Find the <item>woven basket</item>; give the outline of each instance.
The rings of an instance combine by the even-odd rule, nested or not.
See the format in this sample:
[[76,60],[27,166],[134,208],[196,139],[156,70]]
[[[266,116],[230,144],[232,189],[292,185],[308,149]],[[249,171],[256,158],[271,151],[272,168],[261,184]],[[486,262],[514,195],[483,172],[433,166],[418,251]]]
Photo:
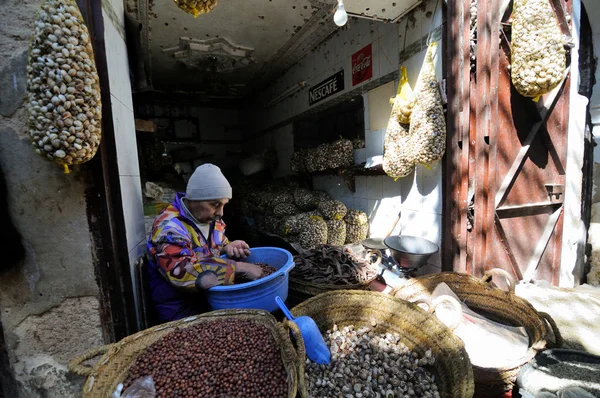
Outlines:
[[[436,360],[431,370],[436,378],[436,383],[441,396],[445,398],[473,397],[473,376],[471,364],[462,342],[444,325],[434,316],[421,309],[416,305],[381,293],[364,291],[333,291],[312,298],[292,309],[293,316],[309,316],[313,318],[322,332],[332,328],[335,323],[340,327],[349,325],[374,327],[375,331],[380,333],[395,332],[401,336],[401,340],[409,349],[422,355],[430,348]],[[299,392],[302,397],[308,397],[307,388],[304,376],[304,361],[299,367]]]
[[[390,292],[392,296],[413,302],[430,300],[432,293],[439,283],[445,282],[466,306],[474,311],[490,319],[500,323],[512,326],[524,327],[529,335],[529,349],[526,355],[503,367],[493,368],[472,367],[475,381],[475,393],[477,397],[497,397],[512,389],[521,366],[531,360],[537,352],[547,347],[550,334],[554,334],[554,342],[556,346],[562,345],[562,339],[555,323],[548,314],[536,311],[530,303],[514,294],[515,282],[511,275],[500,269],[494,269],[489,271],[480,279],[470,275],[450,272],[446,272],[419,277],[411,280],[405,285]],[[496,287],[491,280],[493,275],[499,275],[505,277],[509,284],[509,292],[505,291]]]
[[[287,374],[288,390],[288,398],[296,397],[298,387],[297,372],[299,365],[299,356],[304,359],[303,343],[297,343],[303,347],[297,354],[289,339],[289,333],[270,313],[260,310],[220,310],[160,325],[127,337],[117,343],[93,349],[71,361],[68,368],[70,372],[87,377],[83,392],[83,398],[106,398],[112,396],[118,384],[124,381],[130,368],[135,362],[138,356],[164,335],[178,328],[186,328],[200,323],[224,319],[245,319],[266,327],[270,330],[279,347],[285,370]],[[93,368],[84,366],[83,362],[102,355]]]
[[290,277],[287,303],[292,307],[320,294],[333,291],[352,290],[369,290],[369,283],[377,277],[375,277],[369,281],[362,284],[344,285],[320,284],[312,283],[302,279]]

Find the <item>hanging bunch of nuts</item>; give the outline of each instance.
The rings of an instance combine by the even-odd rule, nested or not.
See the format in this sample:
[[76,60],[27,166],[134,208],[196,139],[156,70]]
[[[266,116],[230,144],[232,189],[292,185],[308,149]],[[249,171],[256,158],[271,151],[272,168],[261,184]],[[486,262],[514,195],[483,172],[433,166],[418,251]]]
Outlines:
[[342,220],[331,219],[326,221],[327,225],[327,245],[341,246],[345,244],[346,238],[346,223]]
[[411,140],[409,136],[407,125],[400,124],[396,115],[396,106],[392,110],[392,117],[389,119],[384,140],[383,168],[385,173],[389,176],[396,179],[409,175],[414,170],[414,161],[412,154]]
[[385,398],[406,397],[417,397],[440,398],[438,388],[435,382],[435,376],[428,371],[427,367],[436,363],[430,349],[422,355],[410,351],[397,333],[376,333],[368,327],[357,328],[349,326],[339,329],[335,324],[332,329],[327,331],[324,337],[326,344],[330,347],[331,361],[328,365],[319,365],[307,360],[305,373],[308,383],[309,397],[381,397]]
[[99,146],[101,138],[101,100],[98,76],[92,47],[88,31],[81,14],[74,0],[47,0],[41,8],[35,23],[35,31],[31,42],[27,67],[28,121],[29,135],[35,151],[47,159],[63,165],[68,173],[67,165],[80,164],[88,161],[93,158]]
[[411,173],[414,168],[414,160],[412,144],[412,140],[409,134],[409,125],[410,119],[415,102],[415,96],[408,82],[408,77],[406,67],[401,66],[401,75],[397,94],[393,99],[393,103],[391,115],[387,125],[384,144],[383,169],[387,175],[395,179],[404,177]]
[[346,216],[347,210],[346,206],[341,202],[337,200],[327,200],[319,202],[318,206],[318,210],[323,216],[327,220],[342,220]]
[[326,244],[328,234],[327,225],[323,218],[318,216],[312,216],[308,217],[305,217],[300,220],[299,244],[306,249],[312,249],[319,245]]
[[156,398],[189,397],[237,397],[242,396],[271,398],[288,396],[286,373],[276,341],[267,327],[245,319],[227,319],[202,322],[190,327],[178,329],[165,335],[146,349],[131,367],[124,382],[125,390],[137,379],[146,376],[151,376],[155,384]]
[[412,143],[413,158],[416,163],[420,163],[428,165],[441,159],[444,155],[446,142],[446,125],[440,90],[437,82],[433,57],[433,52],[436,47],[436,43],[432,43],[429,47],[415,87],[415,92],[416,100],[411,117],[409,132]]
[[515,0],[513,6],[511,62],[511,80],[517,91],[525,97],[537,97],[551,91],[562,81],[566,65],[566,57],[565,42],[555,14],[548,0]]
[[173,0],[177,6],[187,13],[192,14],[196,18],[201,14],[205,14],[211,11],[215,8],[217,4],[217,0]]

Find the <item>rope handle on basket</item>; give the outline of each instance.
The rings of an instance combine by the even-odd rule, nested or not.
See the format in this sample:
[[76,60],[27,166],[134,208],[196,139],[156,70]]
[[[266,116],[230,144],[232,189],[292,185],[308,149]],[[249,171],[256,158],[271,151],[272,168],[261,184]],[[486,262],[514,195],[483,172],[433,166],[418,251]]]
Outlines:
[[68,368],[69,372],[82,376],[86,377],[92,374],[94,369],[91,367],[83,365],[83,362],[105,354],[109,350],[112,345],[106,345],[104,346],[96,347],[89,350],[83,354],[75,358],[69,362]]
[[305,377],[306,353],[304,340],[300,330],[296,323],[285,319],[283,323],[284,328],[289,332],[289,331],[293,332],[293,335],[295,339],[295,348],[298,359],[298,370],[297,368],[298,376],[298,380],[300,396],[304,398],[308,397],[307,392],[308,391]]
[[554,320],[548,313],[544,312],[538,312],[541,318],[547,322],[550,326],[553,334],[554,336],[554,343],[556,348],[559,348],[563,346],[564,342],[564,341],[556,323]]
[[515,294],[516,280],[511,274],[504,270],[499,268],[494,268],[486,271],[481,279],[482,283],[492,284],[492,276],[501,276],[505,278],[508,284],[509,288],[509,293]]
[[438,316],[438,320],[446,325],[447,327],[453,331],[460,325],[462,318],[463,314],[461,304],[454,298],[450,296],[446,295],[441,295],[433,300],[429,297],[422,297],[412,302],[415,304],[427,304],[427,312],[431,314],[435,314],[437,307],[441,304],[445,302],[450,304],[453,308],[454,316],[451,323],[447,325],[444,321],[443,323]]

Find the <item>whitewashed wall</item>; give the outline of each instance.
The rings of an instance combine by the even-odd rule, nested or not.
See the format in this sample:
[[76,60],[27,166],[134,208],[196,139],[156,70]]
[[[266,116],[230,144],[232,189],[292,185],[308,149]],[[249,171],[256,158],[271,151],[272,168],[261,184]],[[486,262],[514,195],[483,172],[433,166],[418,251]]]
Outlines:
[[[122,202],[132,279],[136,284],[134,269],[134,263],[146,250],[145,243],[146,239],[143,212],[143,207],[135,128],[127,49],[124,26],[125,22],[124,6],[122,0],[102,1],[105,33],[105,41],[111,97],[113,121],[115,133],[117,156]],[[137,301],[135,309],[139,309]]]
[[[308,90],[306,89],[270,108],[263,107],[273,98],[300,81],[307,81],[312,87],[343,68],[345,72],[345,90],[323,101],[331,101],[354,90],[354,94],[363,96],[365,111],[366,156],[371,157],[383,154],[383,142],[387,120],[391,111],[388,99],[396,93],[399,66],[404,64],[408,70],[410,85],[414,87],[427,49],[425,41],[430,32],[439,34],[442,17],[441,7],[436,8],[436,1],[427,1],[424,8],[413,11],[411,18],[404,18],[397,24],[374,23],[368,20],[350,20],[348,30],[342,30],[305,57],[259,96],[256,107],[252,113],[255,117],[251,128],[255,134],[278,125],[278,127],[259,137],[255,141],[263,144],[273,142],[277,148],[280,156],[280,165],[274,176],[290,174],[289,162],[283,162],[293,151],[292,125],[290,119],[321,104],[308,106]],[[356,192],[351,192],[340,178],[335,176],[319,176],[313,178],[313,188],[327,191],[350,207],[365,211],[370,216],[371,236],[382,237],[389,231],[400,211],[401,218],[394,232],[422,237],[441,244],[442,204],[442,166],[438,163],[430,169],[419,165],[411,175],[396,181],[386,176],[361,176],[356,178]],[[351,55],[370,43],[372,44],[373,60],[373,78],[352,88],[351,73]],[[439,252],[422,271],[427,272],[438,272],[441,267]],[[441,44],[439,42],[435,60],[438,78],[442,79]],[[393,83],[371,88],[373,82],[395,73]]]
[[[593,94],[590,103],[591,120],[593,125],[593,135],[597,145],[594,151],[594,172],[593,176],[584,176],[584,178],[593,178],[592,210],[590,227],[588,231],[588,241],[592,246],[592,252],[591,265],[600,271],[600,69],[597,67],[595,77],[597,82],[593,89]],[[583,0],[592,28],[594,53],[596,58],[600,55],[600,27],[597,21],[600,21],[600,3],[595,0]]]

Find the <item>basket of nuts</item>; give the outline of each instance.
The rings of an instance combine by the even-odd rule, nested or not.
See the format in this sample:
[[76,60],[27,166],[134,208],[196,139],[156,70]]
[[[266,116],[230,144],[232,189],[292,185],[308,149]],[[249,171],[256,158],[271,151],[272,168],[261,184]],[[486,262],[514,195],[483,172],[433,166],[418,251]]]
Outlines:
[[317,323],[330,349],[332,361],[327,365],[316,365],[308,361],[302,362],[299,373],[299,392],[304,397],[332,397],[336,396],[389,397],[413,396],[455,398],[472,397],[474,388],[472,367],[462,341],[434,316],[426,312],[415,304],[380,293],[364,291],[333,291],[313,297],[292,309],[293,316],[310,316]]
[[[400,288],[394,289],[389,294],[395,297],[413,302],[429,300],[435,288],[441,283],[446,283],[465,305],[474,311],[493,321],[510,326],[524,327],[529,337],[529,349],[525,357],[517,358],[512,362],[495,368],[481,367],[473,365],[473,370],[477,397],[494,397],[499,396],[512,389],[521,366],[528,362],[535,356],[537,352],[545,348],[551,336],[554,335],[555,345],[562,346],[562,340],[555,323],[548,314],[537,312],[530,303],[514,294],[515,282],[511,275],[502,269],[493,269],[486,272],[481,279],[470,275],[451,272],[445,272],[414,278]],[[509,291],[505,291],[495,286],[492,282],[493,275],[499,275],[505,277],[508,283]]]
[[[220,310],[157,326],[127,337],[120,342],[91,350],[71,361],[68,371],[87,377],[82,397],[110,397],[121,383],[125,389],[142,377],[152,376],[157,398],[213,396],[233,397],[246,396],[271,398],[276,397],[295,398],[297,391],[297,371],[299,364],[298,356],[289,339],[287,330],[268,312],[261,310]],[[83,362],[102,355],[93,367],[84,366]],[[303,346],[298,348],[300,356],[304,356]],[[303,344],[299,338],[299,345]]]

